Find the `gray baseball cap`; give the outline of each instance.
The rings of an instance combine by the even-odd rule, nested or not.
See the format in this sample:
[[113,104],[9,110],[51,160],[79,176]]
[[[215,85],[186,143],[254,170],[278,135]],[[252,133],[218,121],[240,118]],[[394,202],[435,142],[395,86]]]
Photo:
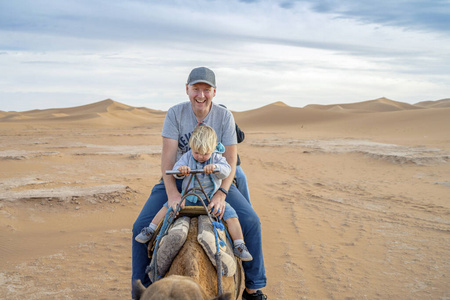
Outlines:
[[189,75],[187,82],[188,85],[192,85],[198,83],[204,83],[208,84],[214,88],[216,87],[215,75],[213,71],[205,67],[197,67],[199,68],[194,68]]

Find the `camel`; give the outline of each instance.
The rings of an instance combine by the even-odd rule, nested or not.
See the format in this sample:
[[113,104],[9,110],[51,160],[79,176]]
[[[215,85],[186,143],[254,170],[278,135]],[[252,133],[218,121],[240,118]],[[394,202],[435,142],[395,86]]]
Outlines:
[[[197,240],[198,220],[196,217],[191,217],[189,229],[187,238],[183,246],[173,261],[171,266],[164,278],[159,280],[154,283],[146,290],[141,299],[149,300],[166,299],[175,299],[179,300],[183,299],[241,299],[244,287],[244,274],[239,260],[235,275],[231,277],[226,277],[222,276],[222,282],[223,294],[218,296],[217,293],[217,274],[214,266]],[[161,298],[152,295],[161,293],[162,296],[163,291],[169,291],[173,292],[172,298],[165,296]],[[175,296],[179,291],[182,296]],[[149,253],[151,250],[151,246],[149,246]],[[191,294],[196,296],[191,298]]]
[[203,290],[201,286],[190,277],[177,275],[171,275],[156,282],[146,289],[139,280],[135,283],[136,287],[136,300],[231,300],[232,298],[231,293],[227,293],[210,299]]

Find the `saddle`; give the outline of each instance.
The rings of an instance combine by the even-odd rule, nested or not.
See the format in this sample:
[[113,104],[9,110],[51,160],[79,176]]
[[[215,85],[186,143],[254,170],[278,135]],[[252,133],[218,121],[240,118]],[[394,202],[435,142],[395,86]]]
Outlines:
[[[158,227],[148,247],[149,258],[151,258],[151,262],[146,271],[152,282],[164,276],[168,271],[174,259],[184,244],[187,238],[191,217],[198,217],[198,231],[197,240],[204,250],[213,265],[217,268],[215,256],[217,249],[217,244],[219,244],[219,248],[222,267],[222,275],[228,277],[234,276],[237,268],[237,262],[233,252],[233,248],[229,239],[227,238],[225,230],[216,230],[219,239],[216,241],[213,225],[207,215],[205,215],[205,211],[203,207],[195,207],[190,206],[181,210],[179,216],[169,228],[167,234],[161,239],[155,256],[155,249],[156,237],[159,233],[161,228],[161,223]],[[156,265],[158,278],[154,278],[154,266]]]

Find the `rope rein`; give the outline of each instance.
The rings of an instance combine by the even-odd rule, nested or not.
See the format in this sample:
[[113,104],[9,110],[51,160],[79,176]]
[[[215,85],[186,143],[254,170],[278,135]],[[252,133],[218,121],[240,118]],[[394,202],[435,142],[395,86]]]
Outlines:
[[220,246],[224,247],[226,245],[225,241],[221,240],[219,236],[218,230],[225,231],[227,237],[232,245],[232,241],[223,223],[216,216],[212,216],[207,207],[203,199],[195,192],[198,191],[203,194],[208,202],[211,200],[204,190],[196,174],[195,173],[190,176],[187,186],[189,187],[193,179],[196,180],[200,188],[193,187],[185,192],[183,190],[181,201],[176,205],[176,214],[171,206],[169,208],[164,219],[160,232],[157,236],[153,253],[153,259],[151,263],[146,269],[146,273],[153,272],[153,277],[155,281],[160,280],[162,275],[158,276],[157,267],[157,254],[161,240],[168,232],[169,228],[173,223],[177,214],[181,209],[181,205],[187,196],[196,196],[197,198],[202,204],[213,227],[216,244],[216,251],[215,256],[217,275],[217,283],[218,295],[223,294],[222,275],[223,277],[222,268],[222,263],[220,250]]

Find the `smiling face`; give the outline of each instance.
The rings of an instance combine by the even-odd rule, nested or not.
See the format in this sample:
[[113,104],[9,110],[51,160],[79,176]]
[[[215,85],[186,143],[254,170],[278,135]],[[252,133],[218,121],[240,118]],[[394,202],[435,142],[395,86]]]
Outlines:
[[216,93],[216,88],[214,88],[208,84],[204,83],[197,83],[193,85],[186,84],[186,92],[190,100],[194,113],[197,117],[199,121],[203,120],[207,115],[211,109],[212,104],[212,100]]

